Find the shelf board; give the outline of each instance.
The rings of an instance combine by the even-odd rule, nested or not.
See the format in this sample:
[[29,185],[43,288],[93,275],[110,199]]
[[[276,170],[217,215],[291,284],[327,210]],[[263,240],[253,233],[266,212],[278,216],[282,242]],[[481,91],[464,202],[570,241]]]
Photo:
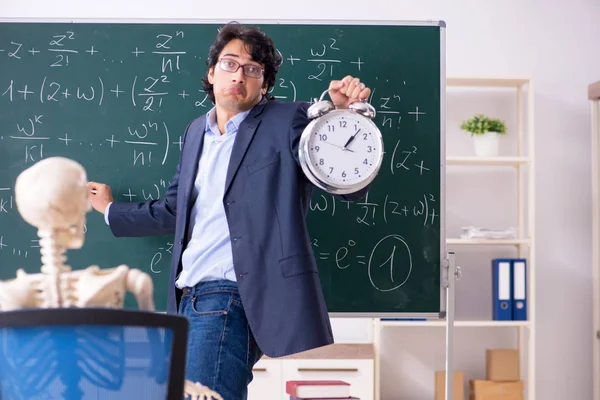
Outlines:
[[[531,325],[529,321],[506,321],[484,320],[454,320],[454,327],[473,327],[492,328],[523,327],[527,328]],[[384,327],[446,327],[446,321],[440,321],[436,320],[434,321],[381,321],[380,324]]]
[[446,86],[460,86],[465,87],[469,86],[476,87],[520,87],[529,83],[529,79],[513,78],[461,78],[455,77],[453,78],[447,78],[446,82]]
[[525,164],[529,162],[529,157],[517,157],[513,156],[501,157],[488,157],[466,156],[450,156],[446,158],[446,165],[467,165],[490,166],[516,166],[520,164]]
[[527,239],[468,239],[452,238],[450,239],[446,239],[446,244],[453,245],[489,245],[493,246],[498,245],[529,245],[530,241]]

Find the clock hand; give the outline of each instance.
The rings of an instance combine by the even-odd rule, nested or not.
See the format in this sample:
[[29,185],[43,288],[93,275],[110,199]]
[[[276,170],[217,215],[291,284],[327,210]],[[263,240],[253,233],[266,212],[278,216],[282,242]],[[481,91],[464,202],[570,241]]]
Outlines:
[[336,145],[335,144],[324,141],[323,143],[327,144],[334,147],[338,148],[345,151],[354,152],[353,150],[343,148],[343,147]]
[[356,136],[360,131],[362,129],[360,129],[354,133],[348,140],[343,147],[343,148],[347,150],[347,146],[353,141]]

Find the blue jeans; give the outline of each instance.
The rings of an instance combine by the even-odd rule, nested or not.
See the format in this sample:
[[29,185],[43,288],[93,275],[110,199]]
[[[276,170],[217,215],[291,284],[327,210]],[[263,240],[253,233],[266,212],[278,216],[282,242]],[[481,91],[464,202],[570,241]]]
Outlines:
[[252,368],[262,355],[250,330],[236,282],[224,280],[201,282],[191,288],[184,288],[178,312],[189,319],[189,332],[186,362],[186,379],[206,386],[220,394],[226,400],[247,400],[247,386],[253,380]]

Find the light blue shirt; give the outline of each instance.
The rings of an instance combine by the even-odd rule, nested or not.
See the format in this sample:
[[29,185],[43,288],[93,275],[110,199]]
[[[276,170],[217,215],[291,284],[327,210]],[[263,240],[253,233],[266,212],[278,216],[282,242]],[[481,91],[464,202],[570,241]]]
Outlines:
[[234,141],[240,125],[250,111],[238,113],[225,124],[225,133],[221,136],[216,119],[216,111],[214,107],[207,115],[204,142],[195,184],[191,198],[197,198],[191,211],[189,228],[188,232],[189,242],[182,255],[182,270],[176,282],[176,286],[180,288],[193,286],[200,281],[222,279],[236,281],[229,230],[223,203],[226,176]]
[[[207,114],[203,147],[194,187],[191,198],[195,199],[191,212],[188,232],[189,242],[182,255],[182,270],[175,283],[178,288],[191,287],[201,281],[220,279],[236,281],[230,238],[230,234],[223,204],[223,200],[227,170],[236,135],[240,125],[251,110],[236,114],[225,125],[226,132],[221,136],[216,119],[216,111],[214,107]],[[105,220],[108,221],[109,204],[105,213]]]

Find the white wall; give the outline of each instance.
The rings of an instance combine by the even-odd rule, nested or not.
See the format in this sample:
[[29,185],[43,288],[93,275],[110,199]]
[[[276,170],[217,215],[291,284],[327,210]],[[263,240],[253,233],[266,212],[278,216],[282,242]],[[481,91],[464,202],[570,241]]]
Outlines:
[[[368,4],[361,0],[284,2],[273,0],[254,2],[230,0],[222,7],[216,1],[124,1],[106,0],[99,2],[65,1],[2,0],[0,17],[57,18],[143,18],[294,19],[446,20],[447,24],[447,76],[530,77],[535,82],[537,181],[536,225],[537,237],[537,400],[590,399],[592,394],[591,250],[590,115],[586,94],[587,84],[600,79],[600,55],[598,51],[600,3],[592,0],[552,1],[488,1],[462,0],[444,1],[370,0]],[[414,331],[388,330],[384,336],[383,398],[430,399],[432,382],[429,367],[443,368],[432,356],[443,353],[443,329]],[[456,171],[448,174],[448,230],[456,229],[465,223],[513,224],[514,219],[498,217],[476,221],[471,215],[482,216],[485,209],[499,209],[505,204],[492,196],[480,197],[484,189],[494,190],[495,184],[509,184],[511,176],[495,170],[490,180]],[[476,258],[470,249],[461,249],[456,258],[466,269],[457,300],[459,317],[487,316],[489,300],[477,298],[478,286],[489,285],[487,261],[478,270]],[[493,332],[461,330],[457,334],[458,366],[471,374],[482,373],[483,357],[479,346],[512,346],[509,336]],[[456,122],[472,113],[473,97],[451,94],[448,98],[449,119]],[[505,95],[494,95],[484,101],[484,106],[509,118],[513,105]],[[471,151],[468,142],[450,126],[448,149],[464,152]],[[352,323],[341,321],[336,326],[336,336],[341,339],[360,340],[366,333],[349,332]],[[466,197],[472,203],[462,207],[453,205]],[[509,208],[502,214],[514,218],[515,208]],[[409,397],[407,388],[415,389]]]

